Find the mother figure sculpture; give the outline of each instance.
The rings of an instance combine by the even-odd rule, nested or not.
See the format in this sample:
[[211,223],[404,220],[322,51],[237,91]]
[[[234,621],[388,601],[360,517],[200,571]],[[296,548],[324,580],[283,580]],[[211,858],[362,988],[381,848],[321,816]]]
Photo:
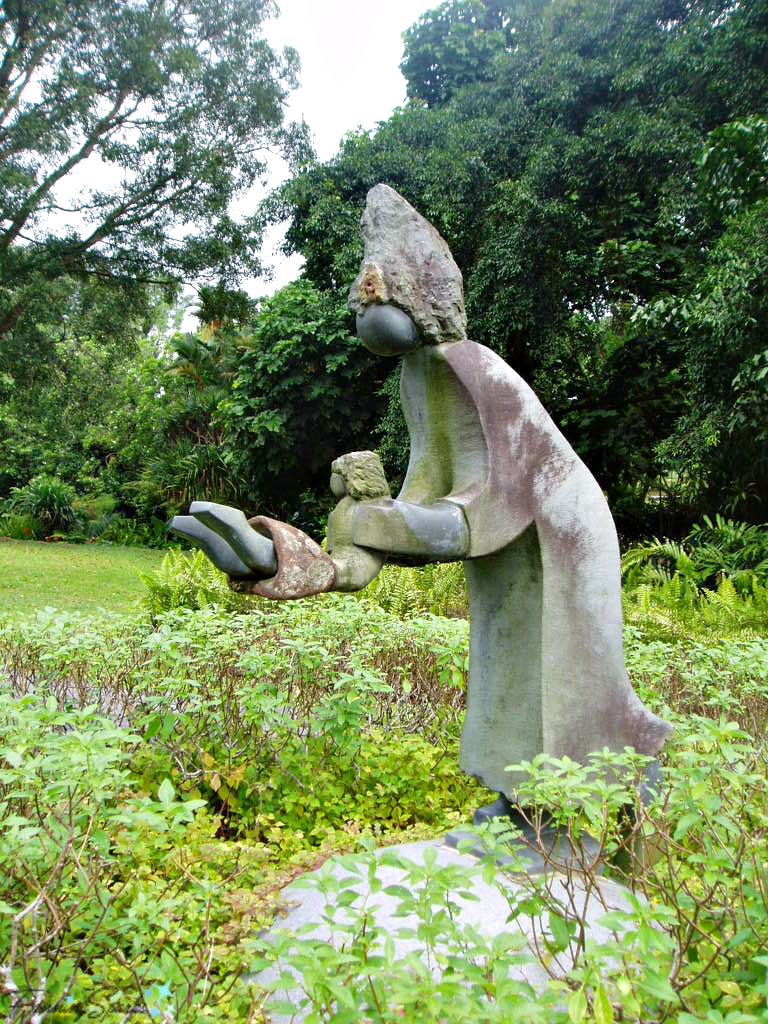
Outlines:
[[[348,297],[362,342],[376,355],[402,357],[401,400],[410,437],[410,461],[402,490],[396,499],[377,497],[355,503],[351,534],[355,545],[378,558],[361,557],[359,579],[345,567],[343,589],[365,587],[384,560],[464,561],[470,605],[470,661],[467,710],[461,742],[460,766],[500,796],[476,821],[505,812],[516,780],[506,767],[543,753],[584,763],[591,752],[630,746],[643,755],[656,756],[671,728],[645,708],[630,685],[623,656],[619,548],[613,520],[602,491],[523,379],[490,349],[467,339],[462,277],[443,238],[397,192],[382,183],[369,191],[363,217],[364,263]],[[177,517],[171,527],[193,539],[228,573],[236,589],[286,598],[334,589],[338,577],[331,559],[299,531],[261,516],[246,522],[242,512],[196,501],[189,517]]]

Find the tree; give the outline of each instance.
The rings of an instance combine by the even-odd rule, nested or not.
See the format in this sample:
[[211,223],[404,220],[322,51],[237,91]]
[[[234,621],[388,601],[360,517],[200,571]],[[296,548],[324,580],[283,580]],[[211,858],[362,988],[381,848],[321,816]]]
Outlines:
[[494,62],[497,57],[512,48],[514,28],[509,13],[510,4],[488,3],[483,0],[449,0],[438,7],[428,11],[409,29],[403,34],[404,54],[400,67],[406,80],[408,97],[432,107],[446,103],[462,86],[479,81],[491,81],[495,76]]
[[[426,13],[406,34],[403,67],[412,101],[373,132],[349,135],[332,161],[311,167],[281,189],[275,210],[289,218],[288,247],[305,255],[307,277],[342,296],[359,259],[357,224],[367,189],[381,180],[396,188],[440,229],[463,271],[471,336],[499,352],[534,386],[616,504],[637,506],[626,522],[633,528],[670,457],[659,445],[674,436],[691,399],[686,367],[696,359],[689,345],[635,317],[660,299],[681,301],[695,286],[724,228],[724,213],[699,186],[701,153],[709,145],[711,168],[726,192],[733,181],[748,196],[761,193],[763,177],[754,163],[764,147],[762,123],[768,86],[768,2],[744,4],[723,0],[566,0],[451,0]],[[719,156],[724,140],[709,133],[736,119],[751,126],[748,140],[742,130],[739,161],[724,167]],[[402,426],[390,401],[385,448],[393,466],[402,463]],[[694,500],[707,512],[715,492],[699,490]]]
[[292,48],[276,54],[262,37],[262,21],[278,11],[270,0],[10,0],[0,3],[0,340],[19,322],[29,301],[62,276],[94,276],[117,282],[153,282],[167,284],[202,276],[234,280],[242,271],[258,275],[260,234],[254,218],[237,221],[229,213],[230,204],[264,174],[266,150],[274,147],[293,160],[307,151],[305,126],[283,126],[283,102],[294,84],[299,59]]
[[353,323],[345,299],[319,290],[307,281],[298,281],[283,288],[262,303],[250,333],[242,335],[240,356],[229,394],[220,403],[215,421],[223,430],[233,472],[244,482],[242,500],[247,509],[292,516],[304,492],[313,491],[326,511],[332,501],[328,488],[331,461],[346,451],[370,448],[378,411],[376,395],[389,368],[384,361],[375,359],[352,334]]
[[108,470],[118,449],[135,431],[135,389],[141,366],[153,351],[151,336],[166,318],[167,310],[157,290],[147,286],[119,287],[96,276],[84,280],[62,275],[28,304],[22,324],[9,334],[0,350],[0,498],[7,497],[11,487],[25,485],[31,477],[44,473],[60,476],[87,493],[104,488]]

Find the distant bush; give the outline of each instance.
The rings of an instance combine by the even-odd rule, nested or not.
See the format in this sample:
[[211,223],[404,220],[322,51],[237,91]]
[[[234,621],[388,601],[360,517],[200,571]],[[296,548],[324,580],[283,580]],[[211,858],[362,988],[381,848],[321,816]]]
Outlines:
[[76,518],[74,506],[76,495],[74,488],[56,477],[40,475],[31,479],[24,487],[13,487],[8,504],[12,512],[33,517],[39,520],[45,533],[50,533],[57,530],[64,531],[73,525]]
[[715,589],[723,580],[729,580],[740,592],[749,592],[753,583],[768,584],[768,524],[752,525],[727,519],[718,514],[713,521],[706,515],[701,524],[696,524],[681,542],[655,538],[649,542],[629,549],[622,558],[622,571],[625,584],[631,587],[644,583],[662,584],[679,575],[696,593],[703,588]]
[[169,537],[166,522],[154,516],[147,522],[133,520],[115,512],[104,514],[90,524],[85,533],[89,540],[128,546],[137,546],[155,548],[166,548],[173,539]]
[[708,516],[692,529],[682,542],[656,539],[629,549],[622,557],[623,595],[625,621],[643,632],[646,638],[672,639],[687,636],[716,640],[726,636],[755,636],[768,632],[768,527],[735,522],[717,515],[713,521]]
[[44,534],[44,529],[40,520],[31,515],[8,512],[0,516],[0,535],[16,540],[40,540]]
[[78,519],[88,521],[96,521],[109,514],[114,513],[117,506],[117,500],[111,494],[93,494],[75,498],[73,502],[73,508]]

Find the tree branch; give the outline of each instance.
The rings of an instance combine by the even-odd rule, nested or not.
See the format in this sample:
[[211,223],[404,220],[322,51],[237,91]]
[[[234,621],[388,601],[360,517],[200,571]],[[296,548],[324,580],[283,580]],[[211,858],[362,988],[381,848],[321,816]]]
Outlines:
[[100,138],[117,125],[115,118],[128,94],[128,90],[123,88],[118,95],[109,113],[98,121],[94,129],[87,137],[80,149],[48,176],[28,198],[20,211],[0,239],[0,251],[6,251],[19,234],[27,220],[43,197],[48,194],[58,181],[71,171],[73,167],[92,154]]
[[13,98],[9,100],[11,89],[16,85],[12,81],[14,69],[26,49],[27,40],[35,30],[40,20],[41,9],[38,9],[31,21],[19,25],[13,42],[6,52],[0,70],[0,124],[17,105],[23,92],[46,53],[59,36],[55,33],[42,45],[32,52],[30,62],[23,76],[23,82]]

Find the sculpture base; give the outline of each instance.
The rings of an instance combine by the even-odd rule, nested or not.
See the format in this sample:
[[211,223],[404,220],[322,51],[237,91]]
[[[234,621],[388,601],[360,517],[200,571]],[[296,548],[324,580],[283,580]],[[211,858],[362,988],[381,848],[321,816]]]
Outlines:
[[526,823],[518,826],[520,834],[515,838],[489,836],[490,841],[487,846],[482,835],[474,830],[458,828],[446,834],[444,841],[446,846],[458,850],[461,843],[463,852],[477,858],[487,857],[490,853],[498,865],[504,868],[506,873],[534,876],[557,872],[567,873],[592,871],[602,873],[604,868],[599,845],[592,837],[582,833],[577,844],[572,844],[564,833],[551,826],[536,830]]
[[[323,869],[291,884],[283,892],[287,913],[273,923],[264,936],[268,947],[282,934],[299,953],[298,964],[313,962],[304,944],[309,937],[325,945],[356,950],[354,915],[366,911],[365,926],[359,916],[356,927],[370,934],[369,965],[359,963],[358,990],[363,994],[368,991],[365,979],[372,975],[379,991],[387,991],[387,975],[397,979],[399,971],[408,970],[407,957],[418,955],[437,982],[450,958],[464,958],[468,942],[473,949],[482,936],[490,945],[496,936],[505,936],[510,954],[508,977],[543,992],[553,975],[562,975],[572,967],[573,959],[566,952],[553,957],[546,953],[549,915],[544,907],[535,913],[525,909],[510,916],[511,909],[531,893],[522,879],[510,878],[504,869],[494,881],[486,879],[477,860],[436,840],[377,850],[374,859],[384,861],[371,870],[371,856],[333,858]],[[554,873],[545,882],[548,894],[583,924],[590,941],[599,945],[615,941],[610,928],[600,923],[607,910],[631,911],[627,889],[603,876],[596,885],[571,873]],[[274,983],[292,1012],[272,1010],[269,1018],[277,1024],[304,1021],[311,1011],[297,967],[278,960],[259,973],[245,976],[245,982]],[[428,876],[444,868],[464,870],[455,877],[450,919],[444,912],[444,890],[432,886],[430,900],[437,900],[442,924],[435,948],[427,952],[422,920],[417,913],[419,892],[429,890]],[[326,991],[320,995],[337,1007],[336,998]],[[546,954],[547,969],[541,963],[542,949]],[[312,965],[309,982],[319,969]],[[400,863],[387,861],[394,853]],[[389,954],[384,946],[387,940],[392,943]],[[323,1013],[329,1012],[328,1003],[323,1001]],[[369,1018],[363,1010],[358,1019]]]

